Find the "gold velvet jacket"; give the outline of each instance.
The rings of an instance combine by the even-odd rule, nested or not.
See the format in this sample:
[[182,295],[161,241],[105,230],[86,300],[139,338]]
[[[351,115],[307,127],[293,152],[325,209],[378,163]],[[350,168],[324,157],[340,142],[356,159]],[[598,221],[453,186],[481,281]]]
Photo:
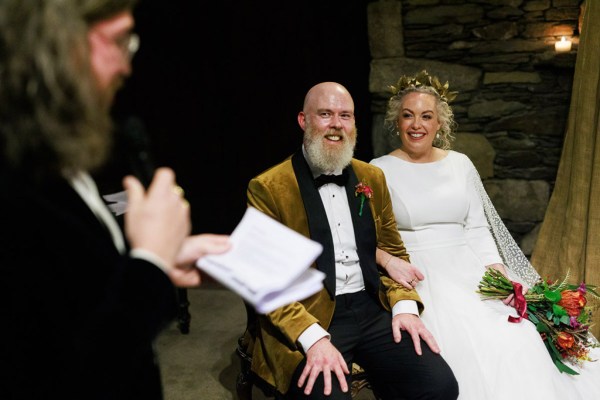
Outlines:
[[[325,330],[329,327],[335,307],[335,297],[324,287],[320,292],[306,299],[281,307],[268,314],[258,316],[255,332],[246,334],[253,336],[249,339],[252,358],[252,371],[283,393],[287,392],[293,374],[297,366],[305,356],[297,338],[311,325],[318,322]],[[375,296],[385,309],[390,311],[394,304],[401,300],[415,300],[421,313],[424,307],[416,291],[407,289],[390,278],[375,263],[375,253],[376,247],[409,261],[409,257],[397,229],[390,197],[383,172],[377,167],[353,158],[350,169],[350,178],[346,186],[351,209],[356,207],[355,185],[362,181],[373,190],[373,196],[365,201],[364,207],[371,211],[358,216],[358,208],[351,210],[356,235],[357,225],[365,222],[369,224],[367,228],[374,232],[372,242],[368,242],[369,263],[361,258],[360,262],[365,276],[365,265],[371,264],[375,277]],[[301,150],[279,164],[258,175],[249,182],[247,193],[248,205],[254,207],[294,230],[323,244],[324,250],[333,256],[333,243],[330,238],[318,239],[312,237],[307,210],[311,210],[309,203],[317,207],[323,207],[313,182],[313,178]],[[316,193],[312,200],[307,199],[306,190]],[[327,223],[323,208],[323,215],[318,216]],[[318,260],[311,267],[318,268]]]

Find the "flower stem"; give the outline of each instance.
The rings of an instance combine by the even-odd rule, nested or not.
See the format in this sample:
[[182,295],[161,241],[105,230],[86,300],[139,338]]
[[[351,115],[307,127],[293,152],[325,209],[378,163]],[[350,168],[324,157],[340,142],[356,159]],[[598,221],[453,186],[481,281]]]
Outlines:
[[365,200],[365,196],[363,195],[361,195],[361,200],[359,212],[359,216],[362,216],[362,213]]

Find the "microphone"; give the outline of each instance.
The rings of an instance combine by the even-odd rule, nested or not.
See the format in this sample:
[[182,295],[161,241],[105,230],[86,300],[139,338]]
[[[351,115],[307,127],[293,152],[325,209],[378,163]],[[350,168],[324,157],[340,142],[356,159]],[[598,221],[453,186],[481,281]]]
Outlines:
[[[116,181],[126,175],[134,175],[146,189],[150,184],[154,174],[154,165],[151,154],[149,137],[141,119],[133,115],[116,123],[116,133],[113,157],[108,168],[95,178],[101,193],[109,193],[102,196],[109,208],[116,216],[120,216],[126,212],[127,204],[127,195],[121,186],[116,186]],[[118,219],[119,223],[123,223],[122,219]]]
[[151,153],[150,144],[150,140],[143,121],[139,117],[131,116],[124,120],[121,126],[121,130],[123,142],[130,167],[134,176],[136,176],[145,187],[149,186],[153,177],[155,168]]
[[[143,122],[139,117],[133,116],[129,116],[122,123],[120,129],[125,150],[133,175],[137,177],[143,185],[147,188],[150,184],[154,175],[155,168],[151,153],[150,139]],[[190,304],[188,298],[187,289],[176,287],[177,303],[177,318],[179,330],[183,334],[188,334],[191,319],[191,315],[188,308]]]

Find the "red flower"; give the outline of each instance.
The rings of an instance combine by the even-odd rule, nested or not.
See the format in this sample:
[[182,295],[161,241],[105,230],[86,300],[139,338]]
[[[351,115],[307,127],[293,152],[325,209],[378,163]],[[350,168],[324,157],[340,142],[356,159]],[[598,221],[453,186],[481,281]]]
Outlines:
[[357,196],[360,194],[362,194],[368,198],[372,198],[373,194],[373,190],[365,183],[367,182],[362,181],[356,185],[356,189],[355,194]]
[[570,349],[574,346],[575,342],[574,336],[570,334],[565,332],[560,332],[557,334],[556,341],[557,345],[566,350]]
[[361,200],[359,212],[359,216],[362,216],[363,207],[364,205],[365,199],[371,199],[373,196],[373,190],[368,186],[364,180],[363,181],[358,183],[355,187],[355,196],[361,196]]
[[567,312],[569,316],[573,316],[575,317],[579,316],[582,310],[587,303],[587,301],[583,293],[579,290],[565,290],[561,292],[561,300],[557,304],[563,307]]

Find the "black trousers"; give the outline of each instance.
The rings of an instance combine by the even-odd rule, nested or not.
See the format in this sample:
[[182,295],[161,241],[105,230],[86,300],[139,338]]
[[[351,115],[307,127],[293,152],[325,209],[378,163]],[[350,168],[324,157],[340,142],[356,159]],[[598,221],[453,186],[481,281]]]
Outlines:
[[[458,398],[458,384],[452,371],[441,355],[433,353],[422,340],[422,356],[417,355],[410,335],[403,331],[401,343],[395,343],[392,336],[391,313],[385,310],[364,291],[355,293],[336,296],[336,306],[329,330],[332,343],[342,354],[350,369],[352,361],[358,363],[367,373],[374,390],[385,400],[405,399],[452,400]],[[322,373],[315,383],[311,395],[307,396],[303,394],[303,388],[297,388],[297,382],[307,361],[303,360],[296,369],[286,399],[351,399],[350,392],[342,393],[337,377],[332,373],[332,395],[323,396],[324,384]],[[349,387],[351,383],[351,374],[346,376]]]

